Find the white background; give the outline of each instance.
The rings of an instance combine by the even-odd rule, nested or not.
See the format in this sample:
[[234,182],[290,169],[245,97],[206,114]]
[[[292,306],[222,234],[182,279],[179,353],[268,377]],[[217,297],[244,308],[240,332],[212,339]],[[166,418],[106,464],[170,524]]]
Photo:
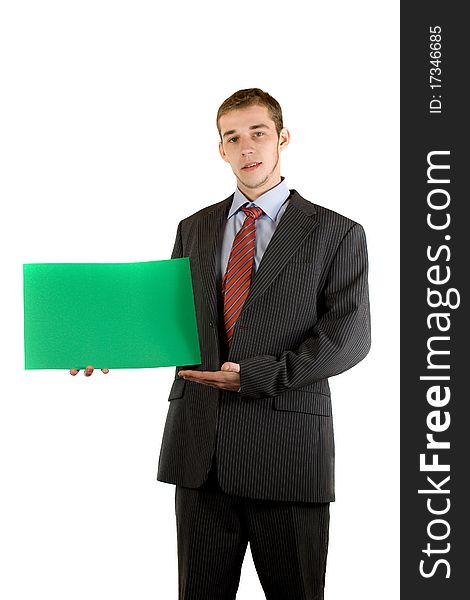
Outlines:
[[[1,245],[0,566],[0,596],[5,600],[103,600],[177,598],[176,532],[174,518],[174,486],[156,482],[156,469],[173,369],[125,370],[72,378],[66,371],[23,371],[22,264],[26,262],[129,262],[170,258],[178,220],[229,195],[234,189],[234,175],[218,155],[215,116],[219,104],[237,88],[260,87],[279,99],[292,139],[282,158],[282,174],[304,197],[362,222],[369,241],[373,344],[370,355],[354,369],[331,380],[337,448],[337,502],[332,505],[325,600],[389,600],[398,598],[398,463],[399,457],[398,314],[398,2],[344,1],[171,2],[86,0],[37,2],[17,0],[3,3],[0,16],[1,94]],[[264,597],[248,550],[237,598],[248,600]]]

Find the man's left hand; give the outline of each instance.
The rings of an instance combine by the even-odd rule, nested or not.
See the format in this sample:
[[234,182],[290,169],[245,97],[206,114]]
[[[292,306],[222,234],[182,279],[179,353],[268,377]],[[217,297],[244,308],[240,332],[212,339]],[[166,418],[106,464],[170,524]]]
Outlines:
[[240,392],[240,365],[232,362],[225,362],[221,367],[221,371],[208,371],[186,370],[182,370],[178,372],[179,376],[186,380],[195,382],[217,388],[236,392]]

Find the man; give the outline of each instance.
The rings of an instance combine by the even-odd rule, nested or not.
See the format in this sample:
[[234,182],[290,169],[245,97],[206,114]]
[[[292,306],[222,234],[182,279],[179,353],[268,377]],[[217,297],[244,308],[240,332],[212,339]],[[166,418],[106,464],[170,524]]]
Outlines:
[[328,539],[329,502],[334,500],[333,477],[334,446],[328,377],[352,367],[366,355],[370,347],[366,244],[362,226],[338,214],[306,201],[281,178],[280,154],[289,144],[289,132],[283,126],[281,108],[275,99],[257,88],[237,91],[220,106],[217,117],[220,156],[230,165],[237,181],[236,193],[180,222],[172,258],[190,256],[202,357],[201,366],[179,368],[172,389],[160,456],[158,479],[176,484],[176,515],[177,519],[180,599],[226,600],[235,598],[246,546],[248,541],[267,600],[322,599]]
[[179,223],[172,259],[190,256],[202,365],[178,367],[169,397],[169,406],[159,461],[158,480],[176,484],[176,507],[180,600],[234,600],[248,541],[267,600],[322,600],[328,543],[329,503],[334,500],[334,443],[328,378],[349,369],[363,359],[370,347],[366,241],[362,227],[350,219],[305,200],[281,178],[280,154],[289,144],[289,131],[284,127],[279,102],[260,89],[239,90],[222,103],[217,116],[220,156],[230,165],[237,181],[237,191],[225,200],[201,210]]

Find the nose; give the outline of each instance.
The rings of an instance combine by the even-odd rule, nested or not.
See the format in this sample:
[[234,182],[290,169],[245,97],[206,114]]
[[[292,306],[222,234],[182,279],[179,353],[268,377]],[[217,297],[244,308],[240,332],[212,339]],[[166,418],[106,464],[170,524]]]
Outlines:
[[241,145],[240,145],[242,156],[251,155],[254,151],[253,144],[252,140],[250,136],[241,139]]

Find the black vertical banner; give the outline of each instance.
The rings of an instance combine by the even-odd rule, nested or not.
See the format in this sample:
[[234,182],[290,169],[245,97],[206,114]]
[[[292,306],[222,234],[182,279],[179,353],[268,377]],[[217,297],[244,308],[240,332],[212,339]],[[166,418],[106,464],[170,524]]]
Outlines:
[[470,522],[470,398],[466,379],[470,377],[470,316],[468,310],[470,262],[470,196],[466,179],[470,177],[469,153],[466,146],[469,134],[467,87],[469,25],[463,14],[464,3],[433,1],[401,4],[401,392],[401,600],[460,599],[468,595]]

